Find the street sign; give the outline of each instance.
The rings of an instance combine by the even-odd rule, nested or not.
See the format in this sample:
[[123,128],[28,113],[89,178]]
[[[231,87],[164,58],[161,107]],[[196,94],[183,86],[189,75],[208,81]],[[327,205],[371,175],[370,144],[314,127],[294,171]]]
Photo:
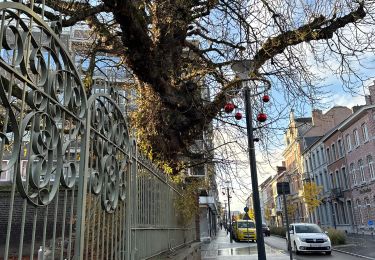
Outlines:
[[282,195],[283,193],[288,194],[290,194],[290,187],[288,182],[278,182],[277,185],[277,193],[278,195]]
[[243,218],[241,219],[246,220],[251,220],[251,219],[247,213],[243,216]]
[[374,225],[374,221],[372,220],[368,220],[368,226],[373,226]]

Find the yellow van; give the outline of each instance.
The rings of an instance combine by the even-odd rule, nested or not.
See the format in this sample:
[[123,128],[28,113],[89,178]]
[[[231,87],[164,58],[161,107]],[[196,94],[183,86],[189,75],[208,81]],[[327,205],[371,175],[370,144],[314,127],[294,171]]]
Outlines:
[[233,230],[233,235],[235,240],[238,241],[255,241],[256,239],[256,233],[255,222],[252,220],[238,220],[234,223]]

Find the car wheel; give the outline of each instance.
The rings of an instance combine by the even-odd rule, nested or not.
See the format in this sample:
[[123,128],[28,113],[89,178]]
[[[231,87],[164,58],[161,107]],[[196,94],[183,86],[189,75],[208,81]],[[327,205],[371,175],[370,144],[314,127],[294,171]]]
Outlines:
[[300,253],[300,252],[297,247],[296,243],[294,241],[294,246],[296,255],[299,255]]
[[326,255],[331,255],[331,253],[333,252],[330,251],[326,252]]

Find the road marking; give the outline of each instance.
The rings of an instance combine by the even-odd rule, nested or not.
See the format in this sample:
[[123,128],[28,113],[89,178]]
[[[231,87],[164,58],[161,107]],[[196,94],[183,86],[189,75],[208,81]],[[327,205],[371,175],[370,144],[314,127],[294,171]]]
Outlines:
[[333,248],[332,247],[332,251],[334,251],[350,255],[362,258],[371,260],[375,260],[375,258],[370,257],[357,254],[341,250],[340,250]]

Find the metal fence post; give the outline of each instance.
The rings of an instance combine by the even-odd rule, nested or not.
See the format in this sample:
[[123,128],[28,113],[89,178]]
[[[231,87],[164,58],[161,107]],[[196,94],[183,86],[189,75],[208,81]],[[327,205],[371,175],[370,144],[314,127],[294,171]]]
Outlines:
[[88,174],[88,168],[90,141],[90,132],[91,114],[87,108],[86,110],[86,114],[85,131],[84,140],[81,147],[81,154],[85,155],[81,157],[80,166],[81,171],[79,177],[78,193],[77,202],[77,238],[75,242],[75,252],[74,259],[78,259],[82,260],[83,258],[84,247],[85,229],[86,207],[87,190]]
[[136,222],[137,218],[137,204],[136,206],[137,199],[136,195],[137,187],[137,152],[136,141],[132,140],[130,143],[132,144],[129,155],[130,155],[129,162],[129,171],[127,175],[127,183],[126,214],[125,226],[126,234],[125,238],[126,240],[126,257],[125,259],[129,260],[135,258],[135,248],[132,247],[137,244],[135,243],[136,235],[136,231],[133,232],[132,228]]

